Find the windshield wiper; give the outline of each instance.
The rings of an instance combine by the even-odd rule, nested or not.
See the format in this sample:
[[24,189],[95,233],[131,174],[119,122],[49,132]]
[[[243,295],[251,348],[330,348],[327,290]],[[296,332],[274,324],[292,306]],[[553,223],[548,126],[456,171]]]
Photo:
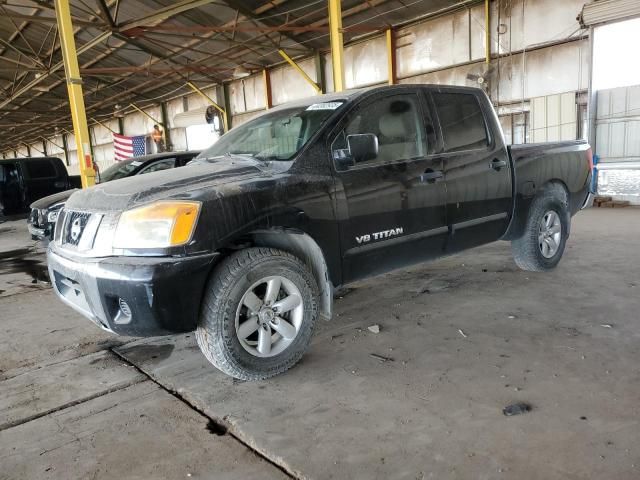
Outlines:
[[267,157],[261,156],[257,153],[245,152],[227,152],[226,156],[232,157],[234,156],[246,158],[258,161],[267,164],[276,157]]
[[261,156],[257,156],[257,155],[254,157],[268,162],[273,161],[280,161],[283,160],[279,157],[275,155]]

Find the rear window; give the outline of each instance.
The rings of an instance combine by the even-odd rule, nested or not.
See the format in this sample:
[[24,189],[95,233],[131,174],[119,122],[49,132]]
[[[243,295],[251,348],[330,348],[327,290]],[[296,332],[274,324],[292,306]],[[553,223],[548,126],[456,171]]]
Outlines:
[[28,175],[30,179],[50,178],[57,177],[56,169],[52,161],[47,159],[34,159],[32,160],[27,160],[25,163],[25,167]]
[[488,145],[488,139],[486,126],[480,105],[476,96],[472,94],[448,93],[435,93],[433,95],[441,126],[445,151],[462,151],[483,148]]

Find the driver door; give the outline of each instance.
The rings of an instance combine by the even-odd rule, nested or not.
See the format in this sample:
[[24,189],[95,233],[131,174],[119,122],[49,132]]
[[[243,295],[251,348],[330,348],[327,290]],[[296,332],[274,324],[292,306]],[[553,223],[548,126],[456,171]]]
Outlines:
[[[434,155],[438,148],[428,104],[421,92],[413,88],[397,88],[392,91],[366,98],[347,114],[331,144],[331,152],[334,162],[338,212],[343,262],[343,282],[347,282],[386,271],[442,254],[447,234],[443,161]],[[355,161],[349,151],[350,135],[374,134],[378,144],[377,154],[363,161]]]

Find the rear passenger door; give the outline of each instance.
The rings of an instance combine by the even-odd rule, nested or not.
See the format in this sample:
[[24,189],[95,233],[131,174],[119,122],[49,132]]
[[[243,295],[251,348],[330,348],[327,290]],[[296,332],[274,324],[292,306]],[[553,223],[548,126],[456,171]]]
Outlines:
[[499,131],[492,132],[488,125],[494,125],[495,121],[486,115],[493,110],[488,100],[481,92],[441,88],[431,92],[442,136],[444,169],[446,181],[447,220],[452,234],[447,245],[448,251],[455,251],[497,240],[506,232],[512,212],[512,174],[508,154]]
[[[335,170],[337,207],[343,256],[343,281],[347,282],[441,254],[446,236],[445,199],[442,159],[433,155],[437,150],[435,133],[425,95],[416,88],[395,88],[362,100],[345,116],[331,140],[330,148]],[[349,137],[365,134],[376,135],[379,153],[373,158],[356,163],[350,158]]]

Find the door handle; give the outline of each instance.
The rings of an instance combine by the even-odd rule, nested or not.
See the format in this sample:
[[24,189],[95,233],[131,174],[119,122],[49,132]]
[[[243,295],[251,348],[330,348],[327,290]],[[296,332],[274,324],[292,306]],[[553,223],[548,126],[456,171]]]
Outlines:
[[427,169],[420,177],[421,182],[434,183],[439,179],[443,178],[445,174],[441,171],[436,171],[429,169]]
[[490,168],[495,169],[493,170],[500,171],[502,167],[503,168],[507,166],[507,162],[504,160],[494,159],[490,164]]

